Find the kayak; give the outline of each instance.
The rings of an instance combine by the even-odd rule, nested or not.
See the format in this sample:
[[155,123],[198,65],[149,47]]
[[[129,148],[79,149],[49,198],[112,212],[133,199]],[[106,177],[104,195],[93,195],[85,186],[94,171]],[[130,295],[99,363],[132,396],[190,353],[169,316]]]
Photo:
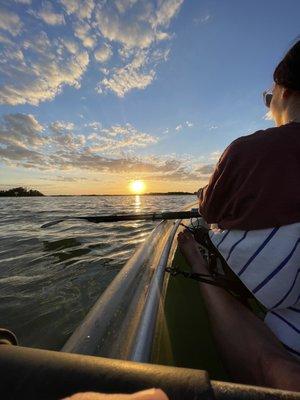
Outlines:
[[[0,345],[0,372],[5,379],[0,380],[0,390],[2,394],[9,394],[8,398],[31,398],[56,399],[80,391],[121,392],[128,393],[150,387],[161,387],[166,391],[171,399],[239,399],[300,399],[300,393],[236,384],[232,383],[223,366],[214,342],[208,316],[197,282],[180,276],[172,277],[164,269],[179,267],[183,270],[189,270],[177,246],[177,234],[182,229],[181,222],[188,224],[188,220],[165,220],[160,222],[127,262],[59,352],[24,348],[17,346]],[[192,204],[186,208],[191,210]]]
[[65,344],[62,351],[72,353],[94,355],[142,362],[206,370],[213,379],[228,379],[220,361],[213,341],[206,310],[200,294],[197,282],[180,277],[173,277],[165,272],[165,268],[179,265],[183,268],[188,268],[178,250],[176,237],[181,228],[180,221],[162,221],[127,263],[97,302],[84,320]]

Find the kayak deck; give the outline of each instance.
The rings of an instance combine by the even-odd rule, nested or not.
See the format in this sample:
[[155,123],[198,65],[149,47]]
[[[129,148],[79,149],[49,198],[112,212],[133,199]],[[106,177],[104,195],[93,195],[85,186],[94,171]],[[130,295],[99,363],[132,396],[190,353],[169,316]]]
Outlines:
[[[151,362],[158,364],[168,365],[206,370],[208,372],[211,379],[224,380],[229,380],[227,375],[219,357],[213,337],[212,332],[205,305],[197,282],[180,276],[173,277],[166,274],[166,278],[156,325]],[[188,271],[189,268],[177,247],[173,260],[171,260],[171,267],[180,267],[180,269]]]

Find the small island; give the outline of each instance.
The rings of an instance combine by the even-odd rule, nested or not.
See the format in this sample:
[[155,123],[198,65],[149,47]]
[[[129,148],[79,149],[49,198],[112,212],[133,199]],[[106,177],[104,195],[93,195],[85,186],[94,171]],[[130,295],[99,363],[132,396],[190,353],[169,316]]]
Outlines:
[[1,190],[0,193],[0,197],[29,197],[44,196],[44,194],[43,194],[37,190],[34,190],[21,187],[16,187],[18,188],[14,188],[7,190]]

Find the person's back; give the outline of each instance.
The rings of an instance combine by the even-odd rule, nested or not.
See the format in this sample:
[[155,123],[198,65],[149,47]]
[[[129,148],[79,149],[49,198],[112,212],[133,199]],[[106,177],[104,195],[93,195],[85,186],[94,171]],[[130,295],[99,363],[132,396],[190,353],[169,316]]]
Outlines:
[[221,229],[239,229],[243,230],[260,229],[289,224],[300,220],[300,185],[298,184],[300,176],[300,123],[292,122],[282,126],[259,131],[253,134],[237,139],[226,149],[221,158],[200,205],[200,213],[205,216],[207,222],[216,221]]
[[237,139],[225,150],[207,187],[199,193],[199,209],[206,222],[218,225],[219,229],[215,229],[210,232],[211,239],[232,269],[257,298],[269,310],[265,321],[276,335],[292,354],[300,357],[300,248],[300,171],[300,40],[293,47],[277,67],[274,73],[274,82],[273,93],[266,94],[265,98],[277,126]]

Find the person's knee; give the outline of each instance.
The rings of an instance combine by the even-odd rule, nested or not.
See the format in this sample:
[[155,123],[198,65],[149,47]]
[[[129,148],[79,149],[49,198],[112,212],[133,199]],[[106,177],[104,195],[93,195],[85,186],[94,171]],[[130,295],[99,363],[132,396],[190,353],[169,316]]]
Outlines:
[[283,351],[267,351],[262,354],[261,361],[261,369],[263,380],[262,385],[280,389],[293,390],[293,378],[294,374],[298,372],[300,375],[300,363],[293,357],[287,352],[283,348]]

